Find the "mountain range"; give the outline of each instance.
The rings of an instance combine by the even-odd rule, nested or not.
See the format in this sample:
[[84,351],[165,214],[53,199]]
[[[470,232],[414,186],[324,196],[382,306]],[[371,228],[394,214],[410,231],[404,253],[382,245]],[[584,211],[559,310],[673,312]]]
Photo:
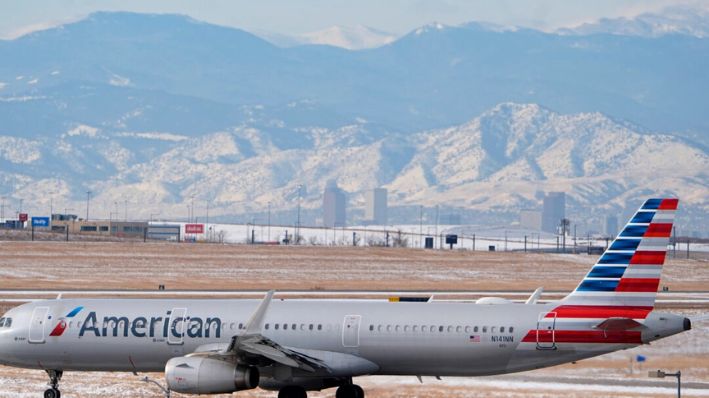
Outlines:
[[324,184],[333,177],[350,196],[351,206],[361,205],[363,191],[379,186],[388,187],[392,206],[441,205],[509,215],[522,208],[539,205],[538,191],[561,190],[569,194],[569,208],[620,212],[637,197],[664,194],[680,195],[689,214],[707,216],[708,122],[705,116],[709,102],[709,39],[680,33],[658,36],[495,29],[477,22],[454,27],[437,24],[427,25],[381,47],[354,51],[321,44],[281,48],[245,31],[211,25],[181,16],[98,12],[79,22],[0,42],[0,194],[24,199],[25,207],[46,208],[50,199],[76,209],[90,189],[96,212],[110,213],[122,201],[133,203],[134,214],[146,218],[157,211],[181,215],[194,198],[210,205],[213,215],[260,213],[271,203],[275,211],[293,209],[301,183],[304,208],[319,208]]

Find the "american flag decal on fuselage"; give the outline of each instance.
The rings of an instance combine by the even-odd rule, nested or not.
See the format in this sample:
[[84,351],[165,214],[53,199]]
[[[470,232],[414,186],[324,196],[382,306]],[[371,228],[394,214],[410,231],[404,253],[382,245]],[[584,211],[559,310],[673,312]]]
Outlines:
[[[555,343],[600,343],[641,344],[641,333],[637,330],[604,330],[595,327],[598,323],[610,318],[622,318],[642,321],[653,310],[676,210],[678,206],[678,199],[648,199],[634,215],[573,292],[566,297],[543,318],[551,318],[555,320],[556,326],[553,337]],[[528,342],[538,341],[543,334],[531,329],[522,341]]]

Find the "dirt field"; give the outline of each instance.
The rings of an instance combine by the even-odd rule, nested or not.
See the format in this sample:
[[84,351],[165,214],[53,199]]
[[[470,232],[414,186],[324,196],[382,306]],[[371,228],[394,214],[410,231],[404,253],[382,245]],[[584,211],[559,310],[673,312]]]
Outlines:
[[[375,290],[533,290],[542,285],[547,290],[572,290],[598,256],[456,251],[382,248],[270,246],[120,242],[0,242],[0,289],[155,289],[161,283],[170,289],[243,290],[249,289],[310,290],[370,289]],[[661,282],[673,291],[708,289],[709,284],[709,261],[669,259]]]
[[[547,290],[567,291],[574,288],[597,256],[451,251],[428,251],[412,249],[370,248],[290,247],[122,242],[0,242],[0,289],[49,289],[53,290],[116,289],[156,289],[158,284],[165,284],[168,289],[233,290],[257,289],[300,290],[318,291],[333,290],[511,290],[529,293],[541,285]],[[372,398],[407,397],[606,397],[660,397],[674,395],[673,382],[647,379],[647,369],[683,370],[684,396],[709,396],[709,323],[695,324],[694,330],[644,347],[548,369],[508,376],[437,380],[425,377],[423,386],[413,377],[369,377],[358,380]],[[63,397],[161,397],[160,391],[128,373],[68,373],[62,383]],[[674,260],[669,258],[663,273],[663,282],[672,292],[709,291],[709,260]],[[47,378],[42,372],[0,367],[0,397],[40,397]],[[709,313],[705,303],[671,303],[661,305],[669,310],[690,315]],[[641,371],[636,363],[633,374],[629,370],[630,360],[639,353],[649,358]],[[244,397],[274,397],[274,393],[257,390],[235,394]],[[1,302],[8,297],[0,297],[0,312],[18,303]],[[335,392],[331,390],[312,397],[332,397]],[[150,375],[159,380],[163,375]]]

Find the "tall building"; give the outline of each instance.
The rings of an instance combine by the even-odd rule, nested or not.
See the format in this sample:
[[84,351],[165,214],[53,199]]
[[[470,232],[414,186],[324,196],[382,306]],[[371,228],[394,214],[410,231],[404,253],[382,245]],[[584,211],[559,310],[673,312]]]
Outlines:
[[386,225],[388,221],[387,218],[387,209],[388,205],[387,200],[387,190],[383,188],[376,188],[365,193],[365,220],[370,223],[377,225]]
[[550,192],[545,195],[543,202],[542,219],[542,231],[552,233],[556,233],[562,219],[565,218],[565,192]]
[[617,233],[618,233],[618,220],[616,216],[612,215],[607,215],[604,221],[604,231],[606,236],[613,238],[615,238]]
[[325,227],[342,227],[346,226],[346,194],[337,185],[335,180],[331,180],[327,182],[324,194],[323,201],[323,223]]
[[520,211],[520,226],[526,229],[540,231],[542,226],[542,214],[539,210],[524,209]]

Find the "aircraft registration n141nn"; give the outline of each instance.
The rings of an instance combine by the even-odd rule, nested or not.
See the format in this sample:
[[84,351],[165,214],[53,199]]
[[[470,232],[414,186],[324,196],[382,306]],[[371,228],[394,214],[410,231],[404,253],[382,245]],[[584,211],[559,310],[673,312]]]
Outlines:
[[644,203],[572,293],[559,301],[537,304],[540,289],[525,303],[513,303],[503,299],[482,299],[475,303],[449,302],[396,302],[361,300],[273,300],[273,291],[260,300],[78,299],[62,299],[33,302],[12,309],[0,319],[0,364],[47,371],[51,387],[44,392],[45,398],[60,398],[58,384],[64,371],[95,371],[164,372],[169,391],[191,394],[216,394],[258,388],[277,390],[279,398],[304,398],[308,391],[337,387],[336,398],[364,398],[364,391],[352,379],[364,375],[457,376],[493,375],[536,369],[587,358],[647,343],[691,329],[690,320],[682,316],[653,311],[678,199],[649,199]]

